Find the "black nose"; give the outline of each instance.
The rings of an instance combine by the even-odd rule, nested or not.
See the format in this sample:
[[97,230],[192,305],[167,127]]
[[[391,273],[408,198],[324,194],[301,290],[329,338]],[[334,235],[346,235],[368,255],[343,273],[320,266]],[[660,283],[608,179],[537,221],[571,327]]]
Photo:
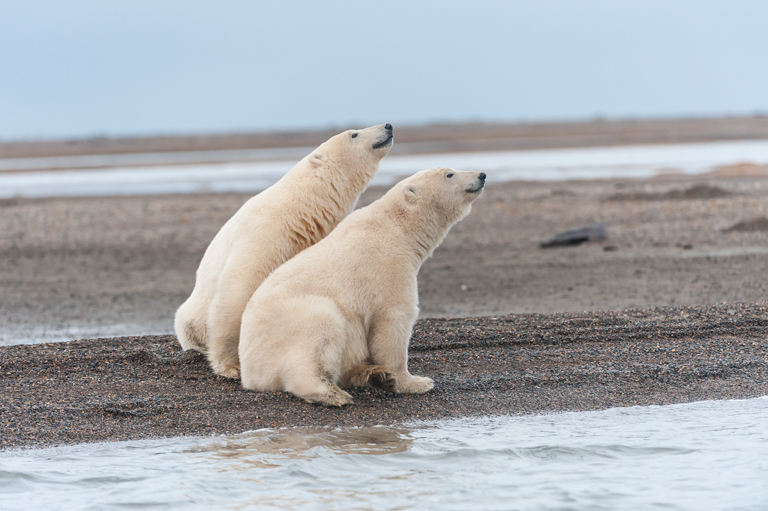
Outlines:
[[391,124],[387,123],[386,125],[385,123],[385,129],[391,131],[392,131],[393,128]]
[[481,172],[479,176],[479,179],[484,182],[486,178],[486,174]]

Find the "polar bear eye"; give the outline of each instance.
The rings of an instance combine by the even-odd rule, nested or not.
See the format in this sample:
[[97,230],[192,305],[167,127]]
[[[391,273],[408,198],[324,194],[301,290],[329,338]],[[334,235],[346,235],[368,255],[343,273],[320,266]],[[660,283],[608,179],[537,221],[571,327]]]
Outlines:
[[353,133],[351,136],[351,138],[356,138],[358,134],[357,133]]
[[452,173],[448,173],[446,177],[449,178],[453,177],[454,174]]

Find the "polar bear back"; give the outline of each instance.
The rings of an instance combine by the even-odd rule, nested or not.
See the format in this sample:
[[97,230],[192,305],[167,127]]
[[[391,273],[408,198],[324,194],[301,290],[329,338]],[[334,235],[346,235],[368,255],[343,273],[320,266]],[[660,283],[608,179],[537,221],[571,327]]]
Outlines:
[[282,299],[299,294],[304,295],[332,296],[345,315],[366,315],[375,310],[403,307],[412,308],[416,304],[386,303],[393,295],[401,296],[404,291],[411,293],[415,302],[418,263],[406,248],[408,244],[404,233],[382,218],[376,208],[369,207],[354,212],[326,238],[316,245],[307,249],[277,269],[259,288],[252,301]]

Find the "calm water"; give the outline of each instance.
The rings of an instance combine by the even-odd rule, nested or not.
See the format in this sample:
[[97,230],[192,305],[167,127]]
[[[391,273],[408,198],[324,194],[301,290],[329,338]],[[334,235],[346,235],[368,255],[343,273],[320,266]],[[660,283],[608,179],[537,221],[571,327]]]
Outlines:
[[424,510],[567,509],[768,510],[768,398],[739,401],[716,401],[661,407],[642,407],[538,416],[468,419],[374,428],[263,430],[237,436],[103,444],[0,453],[0,508],[4,510],[37,509],[405,509]]
[[[0,159],[0,198],[21,197],[121,195],[216,192],[249,192],[262,190],[274,183],[312,148],[291,148],[278,150],[222,151],[179,153],[170,156],[166,153],[139,155],[102,155],[71,157]],[[475,152],[388,156],[383,159],[373,184],[390,186],[404,177],[429,167],[444,166],[465,170],[487,172],[489,183],[513,180],[546,180],[624,178],[644,178],[672,170],[687,173],[709,172],[718,166],[746,162],[761,164],[768,163],[768,140],[743,140],[705,143],[510,151]],[[2,172],[7,169],[66,168],[71,166],[71,170],[16,172]],[[147,163],[145,167],[125,167],[130,163]],[[87,170],[93,165],[105,165],[103,170]],[[230,160],[225,163],[209,163],[213,159]],[[257,161],[243,161],[238,158],[253,158]]]

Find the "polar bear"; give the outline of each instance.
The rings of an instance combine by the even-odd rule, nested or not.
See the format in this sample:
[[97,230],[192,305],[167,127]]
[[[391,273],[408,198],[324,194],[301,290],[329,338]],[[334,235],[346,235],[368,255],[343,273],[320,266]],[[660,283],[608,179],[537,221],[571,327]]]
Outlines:
[[238,345],[241,316],[249,299],[268,275],[283,263],[323,238],[354,209],[358,199],[378,170],[380,160],[387,154],[393,143],[393,129],[389,123],[360,130],[348,130],[331,138],[302,160],[273,185],[246,202],[216,235],[205,252],[196,274],[196,283],[190,296],[179,308],[175,317],[175,331],[183,350],[193,349],[205,353],[215,373],[230,378],[239,377]]
[[309,402],[332,406],[343,406],[352,402],[351,396],[339,387],[372,385],[403,393],[425,393],[433,387],[432,379],[409,374],[407,361],[409,340],[418,312],[417,274],[422,264],[442,241],[452,226],[469,213],[472,203],[484,189],[485,173],[462,172],[447,168],[433,168],[418,173],[397,184],[376,202],[351,214],[325,239],[296,256],[272,273],[255,292],[243,313],[239,349],[243,386],[254,391],[285,390]]

